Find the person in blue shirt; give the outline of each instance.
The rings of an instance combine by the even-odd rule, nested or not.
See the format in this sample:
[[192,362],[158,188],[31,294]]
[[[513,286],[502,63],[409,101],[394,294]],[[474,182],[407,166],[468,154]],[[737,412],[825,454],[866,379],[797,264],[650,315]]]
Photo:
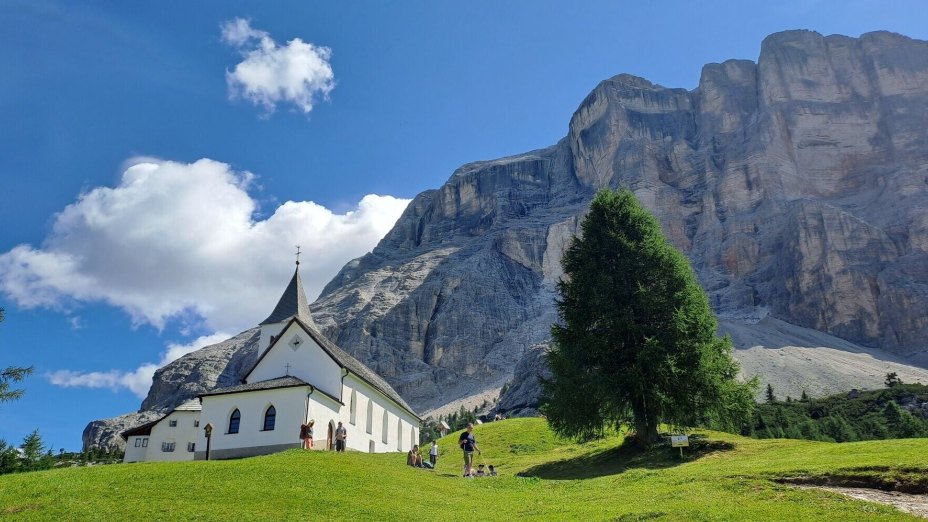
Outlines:
[[475,450],[479,454],[480,450],[476,442],[473,432],[474,427],[472,423],[469,423],[465,431],[459,436],[459,445],[462,449],[464,454],[464,477],[469,477],[473,476],[473,454]]

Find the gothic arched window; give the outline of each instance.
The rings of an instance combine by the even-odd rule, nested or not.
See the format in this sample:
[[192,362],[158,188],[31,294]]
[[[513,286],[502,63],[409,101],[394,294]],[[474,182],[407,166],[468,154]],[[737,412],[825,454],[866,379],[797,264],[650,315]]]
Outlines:
[[241,416],[239,409],[235,409],[230,416],[229,421],[227,434],[235,434],[239,432]]
[[352,390],[351,398],[350,403],[350,422],[352,425],[356,425],[357,407],[357,394],[355,390]]
[[274,430],[275,426],[276,418],[276,408],[272,405],[267,408],[264,417],[264,424],[263,431],[270,431]]
[[388,434],[389,430],[388,423],[389,418],[388,413],[385,409],[383,416],[382,439],[382,443],[388,443]]
[[372,434],[373,412],[373,401],[369,399],[367,409],[366,429],[366,433]]

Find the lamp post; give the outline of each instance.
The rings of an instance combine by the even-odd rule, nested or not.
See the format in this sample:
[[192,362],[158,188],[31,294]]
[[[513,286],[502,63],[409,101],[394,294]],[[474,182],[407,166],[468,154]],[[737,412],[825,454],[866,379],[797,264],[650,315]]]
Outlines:
[[206,438],[206,460],[210,460],[210,451],[211,437],[213,429],[213,425],[211,423],[207,423],[204,429],[205,434]]

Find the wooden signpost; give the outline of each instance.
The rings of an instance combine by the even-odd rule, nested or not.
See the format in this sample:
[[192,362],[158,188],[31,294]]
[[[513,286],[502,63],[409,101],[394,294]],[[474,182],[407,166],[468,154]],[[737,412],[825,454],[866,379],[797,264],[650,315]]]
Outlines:
[[205,460],[210,460],[210,451],[211,435],[213,430],[213,426],[211,423],[207,423],[204,429],[206,440],[206,455]]

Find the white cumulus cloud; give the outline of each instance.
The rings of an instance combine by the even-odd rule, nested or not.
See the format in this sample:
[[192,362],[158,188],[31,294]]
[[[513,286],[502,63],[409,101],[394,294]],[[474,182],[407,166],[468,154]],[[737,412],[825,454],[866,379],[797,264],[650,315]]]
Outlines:
[[252,28],[248,20],[237,18],[221,24],[222,41],[239,51],[243,60],[230,71],[225,72],[230,99],[244,98],[261,107],[270,115],[280,103],[291,103],[305,114],[310,113],[317,98],[326,99],[335,85],[334,73],[330,63],[331,49],[295,38],[282,45],[275,41],[267,32]]
[[119,370],[84,372],[68,370],[59,370],[47,373],[46,377],[52,384],[63,387],[107,388],[116,391],[127,389],[140,398],[145,398],[152,384],[154,375],[157,369],[185,355],[203,347],[223,341],[231,336],[224,333],[216,333],[200,337],[188,344],[169,343],[159,363],[143,363],[135,371],[125,372]]
[[191,164],[142,158],[129,163],[117,187],[97,187],[85,193],[55,216],[51,232],[39,248],[23,243],[0,255],[0,290],[22,308],[41,307],[64,310],[74,322],[81,302],[102,302],[125,310],[136,324],[149,324],[161,329],[169,319],[178,319],[186,327],[204,328],[215,333],[186,344],[168,344],[159,361],[141,363],[135,370],[79,371],[63,369],[46,374],[47,379],[57,386],[128,390],[142,398],[148,393],[155,370],[190,352],[258,324],[271,311],[294,271],[294,245],[301,245],[301,271],[308,296],[312,300],[346,262],[371,250],[396,221],[410,201],[390,196],[365,195],[353,210],[339,214],[311,201],[286,201],[264,220],[254,219],[257,204],[248,191],[254,176],[247,172],[236,172],[226,164],[205,158]]
[[177,319],[185,326],[205,328],[212,332],[237,332],[257,324],[271,311],[293,273],[295,244],[302,246],[301,269],[308,297],[313,299],[346,262],[371,250],[394,224],[410,200],[367,194],[353,209],[341,214],[310,201],[286,201],[264,220],[254,219],[257,204],[248,191],[253,175],[235,171],[226,164],[204,158],[190,164],[146,159],[130,164],[116,187],[97,187],[85,193],[54,217],[52,229],[40,247],[23,243],[0,255],[0,290],[23,308],[45,307],[74,313],[82,302],[102,302],[125,310],[136,324],[150,324],[161,329],[169,319]]

